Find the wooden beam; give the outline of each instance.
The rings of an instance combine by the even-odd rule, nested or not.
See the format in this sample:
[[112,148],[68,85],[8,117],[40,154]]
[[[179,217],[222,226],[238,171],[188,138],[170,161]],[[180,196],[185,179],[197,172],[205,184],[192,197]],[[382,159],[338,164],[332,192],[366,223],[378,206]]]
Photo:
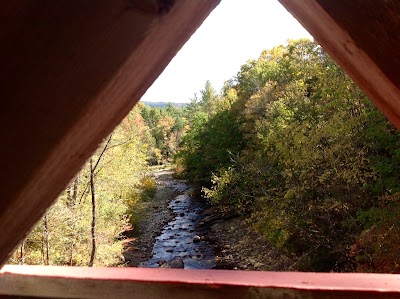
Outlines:
[[0,12],[2,23],[0,30],[0,48],[1,118],[0,133],[2,144],[0,151],[0,229],[0,266],[6,262],[9,255],[43,214],[81,166],[101,142],[132,108],[177,52],[219,2],[219,0],[148,0],[144,1],[128,0],[39,1],[33,0],[19,0],[3,3]]
[[396,0],[377,1],[371,0],[279,0],[294,17],[312,34],[315,39],[352,78],[384,114],[400,129],[400,6],[400,2]]
[[397,298],[400,294],[400,276],[391,274],[360,274],[277,272],[266,272],[215,270],[150,269],[130,268],[89,268],[67,267],[23,266],[6,266],[0,272],[0,295],[27,296],[63,298],[195,298],[309,298]]

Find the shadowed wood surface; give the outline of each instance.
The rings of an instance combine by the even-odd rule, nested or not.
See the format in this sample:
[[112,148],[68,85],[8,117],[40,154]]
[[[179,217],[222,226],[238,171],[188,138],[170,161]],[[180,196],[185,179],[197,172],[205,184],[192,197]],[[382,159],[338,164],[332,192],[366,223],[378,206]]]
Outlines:
[[1,62],[0,77],[2,96],[1,108],[3,112],[0,129],[0,135],[4,145],[0,150],[1,164],[0,225],[2,232],[0,239],[0,265],[6,261],[10,253],[24,237],[99,144],[124,117],[152,83],[176,53],[217,4],[219,0],[133,1],[126,0],[108,1],[44,1],[25,0],[4,3],[0,12],[2,23],[0,30],[0,52]]
[[380,1],[368,0],[356,0],[352,1],[342,0],[279,0],[294,17],[310,32],[318,43],[323,47],[363,90],[366,94],[389,119],[393,123],[400,129],[400,43],[400,2],[395,0]]

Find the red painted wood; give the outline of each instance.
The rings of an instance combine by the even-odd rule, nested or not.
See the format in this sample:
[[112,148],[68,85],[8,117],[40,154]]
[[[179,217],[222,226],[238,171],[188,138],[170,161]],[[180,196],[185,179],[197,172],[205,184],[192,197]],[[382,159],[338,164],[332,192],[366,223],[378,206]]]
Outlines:
[[48,277],[55,277],[81,279],[124,281],[131,281],[176,283],[222,285],[293,288],[306,289],[333,290],[375,290],[395,292],[400,292],[400,275],[392,274],[354,273],[320,273],[298,272],[274,272],[252,271],[208,270],[153,269],[145,268],[100,268],[78,267],[36,266],[23,266],[5,265],[0,272],[0,275],[7,273]]
[[[377,298],[394,298],[400,295],[400,275],[388,274],[334,273],[267,272],[214,270],[149,269],[133,268],[100,268],[25,266],[15,266],[7,265],[0,272],[0,294],[34,296],[45,296],[74,297],[79,294],[95,298],[97,296],[106,297],[111,294],[117,294],[122,297],[127,296],[137,291],[145,297],[160,296],[165,296],[164,292],[174,293],[175,298],[183,298],[192,291],[199,295],[192,298],[205,298],[209,296],[217,298],[222,294],[235,297],[255,298],[259,295],[269,295],[273,298],[364,298],[372,297]],[[284,293],[286,297],[280,297]]]

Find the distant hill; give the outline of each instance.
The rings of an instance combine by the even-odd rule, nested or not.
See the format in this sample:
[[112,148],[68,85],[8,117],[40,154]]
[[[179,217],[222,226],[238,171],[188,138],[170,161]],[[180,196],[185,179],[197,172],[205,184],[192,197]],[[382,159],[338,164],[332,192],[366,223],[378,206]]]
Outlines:
[[188,103],[183,103],[165,102],[154,102],[140,101],[143,103],[148,106],[153,107],[161,108],[165,107],[169,104],[171,104],[173,107],[178,108],[184,107],[188,105]]

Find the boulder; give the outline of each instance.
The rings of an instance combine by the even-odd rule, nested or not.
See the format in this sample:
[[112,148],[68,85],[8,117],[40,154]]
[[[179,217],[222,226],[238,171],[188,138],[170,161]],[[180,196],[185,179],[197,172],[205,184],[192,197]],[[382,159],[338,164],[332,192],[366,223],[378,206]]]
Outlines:
[[161,268],[172,268],[183,269],[184,267],[184,263],[182,258],[181,257],[177,257],[175,258],[170,260],[166,262],[161,265]]

